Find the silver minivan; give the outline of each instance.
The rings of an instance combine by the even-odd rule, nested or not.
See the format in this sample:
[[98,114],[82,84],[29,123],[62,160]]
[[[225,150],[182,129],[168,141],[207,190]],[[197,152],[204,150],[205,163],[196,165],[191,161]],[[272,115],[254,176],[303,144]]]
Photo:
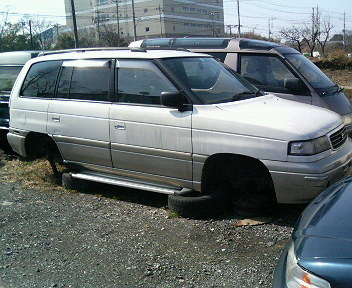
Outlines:
[[[67,53],[53,53],[30,60],[23,68],[12,91],[10,101],[10,131],[7,137],[12,148],[22,156],[33,156],[42,151],[56,151],[70,170],[68,179],[83,179],[169,194],[169,204],[194,211],[199,211],[199,203],[203,202],[205,211],[215,210],[229,194],[237,205],[252,207],[259,203],[303,203],[311,200],[328,186],[350,173],[352,152],[352,141],[347,137],[345,125],[337,114],[329,110],[279,98],[271,94],[265,95],[238,74],[232,72],[208,55],[182,51],[108,50],[86,51],[85,49]],[[186,197],[183,192],[207,195],[202,198]],[[218,206],[208,199],[219,199]]]
[[9,109],[8,105],[9,101],[10,93],[18,75],[26,62],[31,59],[37,56],[41,51],[16,51],[14,52],[6,52],[0,53],[0,142],[2,142],[6,139],[5,135],[7,134],[9,127]]
[[[296,50],[282,44],[250,39],[226,38],[159,38],[155,39],[149,39],[132,42],[128,47],[157,48],[185,48],[193,52],[198,52],[210,54],[231,68],[239,73],[245,78],[264,91],[272,93],[282,98],[309,104],[329,109],[341,115],[349,133],[352,129],[352,114],[351,104],[349,100],[343,92],[341,88],[330,79],[315,65],[303,55]],[[305,119],[296,119],[296,121],[302,121]]]

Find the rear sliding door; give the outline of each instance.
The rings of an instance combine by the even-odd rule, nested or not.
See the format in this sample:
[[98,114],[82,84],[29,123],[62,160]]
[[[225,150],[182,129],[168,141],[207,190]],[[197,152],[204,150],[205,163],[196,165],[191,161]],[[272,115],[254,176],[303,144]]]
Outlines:
[[90,164],[111,167],[109,124],[109,112],[111,105],[109,98],[110,88],[113,87],[113,77],[112,60],[72,60],[64,61],[61,68],[57,85],[56,94],[56,98],[51,101],[48,108],[48,120],[47,125],[48,133],[51,134],[57,143],[63,157],[67,161],[82,164]]

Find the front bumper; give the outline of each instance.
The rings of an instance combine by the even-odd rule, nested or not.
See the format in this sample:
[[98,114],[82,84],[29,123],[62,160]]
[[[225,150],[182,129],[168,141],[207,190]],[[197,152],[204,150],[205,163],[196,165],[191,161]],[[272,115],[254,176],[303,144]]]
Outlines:
[[350,175],[351,174],[352,156],[352,143],[350,139],[340,149],[330,156],[314,162],[304,163],[269,161],[263,161],[271,174],[274,185],[278,203],[292,204],[307,203],[314,199],[314,198],[328,187],[339,180]]

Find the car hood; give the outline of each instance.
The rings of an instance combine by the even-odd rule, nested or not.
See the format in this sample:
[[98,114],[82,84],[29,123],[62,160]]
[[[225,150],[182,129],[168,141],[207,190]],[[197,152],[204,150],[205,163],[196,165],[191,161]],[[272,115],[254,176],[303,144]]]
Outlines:
[[[207,113],[208,122],[204,119],[193,123],[205,127],[194,127],[217,131],[221,131],[229,133],[236,133],[280,140],[303,140],[315,138],[326,134],[330,131],[342,124],[341,118],[334,112],[321,108],[306,104],[279,98],[271,94],[263,96],[245,100],[218,104],[214,104],[219,110]],[[199,109],[211,109],[204,107],[199,107]]]
[[352,279],[352,241],[349,239],[329,238],[309,236],[310,237],[301,237],[295,240],[295,250],[299,265],[326,280],[330,283],[331,287],[338,288],[347,287],[351,287]]
[[351,230],[352,218],[351,208],[352,206],[352,177],[336,184],[321,194],[305,209],[296,225],[293,235],[296,256],[301,266],[329,281],[333,287],[349,287],[352,282],[352,251],[352,228]]
[[351,227],[352,223],[352,215],[351,211],[352,203],[352,177],[349,177],[333,186],[328,189],[312,201],[302,214],[294,230],[294,237],[303,237],[303,239],[311,237],[314,239],[319,238],[335,239],[337,241],[345,241],[351,245],[352,245],[352,231]]

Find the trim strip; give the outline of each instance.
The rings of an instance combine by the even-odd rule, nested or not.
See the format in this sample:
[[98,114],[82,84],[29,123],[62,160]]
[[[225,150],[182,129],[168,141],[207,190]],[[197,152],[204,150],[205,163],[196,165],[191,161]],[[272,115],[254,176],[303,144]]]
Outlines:
[[56,140],[54,141],[72,144],[82,145],[86,146],[90,146],[108,149],[110,148],[110,143],[105,141],[101,141],[88,139],[79,138],[56,135],[53,135],[53,138]]
[[175,159],[192,161],[192,154],[190,153],[174,151],[158,149],[154,148],[144,147],[138,146],[134,146],[123,144],[112,143],[111,145],[111,149],[114,150],[119,150],[125,152],[130,152],[134,153],[150,155],[162,157]]

